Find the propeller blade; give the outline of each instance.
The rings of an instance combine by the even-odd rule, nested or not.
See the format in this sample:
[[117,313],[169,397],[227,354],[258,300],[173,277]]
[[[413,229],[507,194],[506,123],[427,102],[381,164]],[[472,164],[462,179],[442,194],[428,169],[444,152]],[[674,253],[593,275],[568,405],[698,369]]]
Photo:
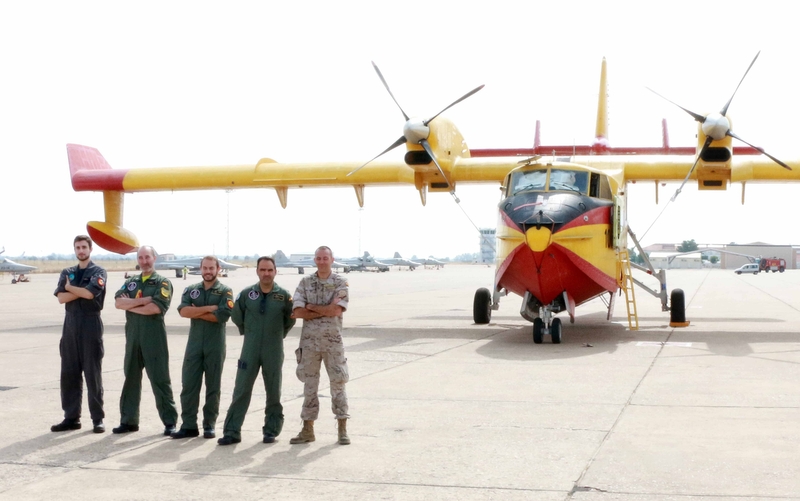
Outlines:
[[733,94],[729,100],[725,105],[720,113],[723,116],[725,116],[733,98],[750,70],[760,54],[760,50],[756,55],[748,68],[736,88]]
[[706,117],[691,111],[681,106],[660,94],[654,90],[648,87],[645,87],[649,90],[658,96],[683,110],[691,116],[698,122],[703,123],[705,122]]
[[[452,186],[438,162],[430,145],[426,139],[422,139],[420,143],[428,154],[432,159],[443,179],[447,182],[448,186]],[[455,190],[451,189],[451,193]]]
[[372,64],[379,77],[387,91],[390,95],[400,110],[404,117],[407,122],[410,118],[404,111],[394,96],[389,87],[381,72],[373,60]]
[[669,201],[674,202],[677,197],[681,192],[684,186],[689,179],[700,159],[713,140],[713,137],[708,136],[701,150],[697,156],[695,161],[684,180]]
[[427,125],[442,113],[448,109],[466,99],[482,89],[486,85],[480,85],[471,91],[467,93],[452,103],[430,118],[424,121],[423,124],[427,126]]
[[377,155],[362,165],[347,174],[346,177],[347,177],[355,173],[379,157],[386,153],[403,144],[407,142],[405,136],[401,136],[398,140],[396,140],[393,144]]
[[726,134],[729,136],[734,138],[746,144],[759,151],[768,157],[781,166],[788,170],[792,170],[790,166],[766,152],[763,148],[756,146],[746,141],[731,131],[729,129]]

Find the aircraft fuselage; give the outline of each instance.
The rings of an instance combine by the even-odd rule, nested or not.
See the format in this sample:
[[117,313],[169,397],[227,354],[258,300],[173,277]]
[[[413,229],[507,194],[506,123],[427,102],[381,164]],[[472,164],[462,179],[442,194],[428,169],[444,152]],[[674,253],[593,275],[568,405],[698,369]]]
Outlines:
[[[613,222],[614,204],[607,181],[592,173],[553,168],[554,173],[569,172],[578,175],[577,188],[554,182],[555,175],[548,168],[509,175],[505,197],[499,204],[497,264],[495,282],[496,291],[503,289],[524,297],[527,291],[541,306],[565,300],[565,292],[574,306],[590,300],[606,292],[617,291],[617,257],[613,240]],[[528,184],[520,179],[527,174],[536,174],[536,181]]]

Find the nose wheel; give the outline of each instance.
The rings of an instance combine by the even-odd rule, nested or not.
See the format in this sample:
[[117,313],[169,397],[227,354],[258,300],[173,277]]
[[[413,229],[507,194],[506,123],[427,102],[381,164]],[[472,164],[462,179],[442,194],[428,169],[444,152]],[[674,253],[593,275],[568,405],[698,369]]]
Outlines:
[[540,308],[540,316],[534,319],[533,324],[533,342],[536,344],[543,344],[544,336],[549,334],[553,344],[560,344],[562,340],[562,323],[560,318],[552,318],[552,311],[548,308]]

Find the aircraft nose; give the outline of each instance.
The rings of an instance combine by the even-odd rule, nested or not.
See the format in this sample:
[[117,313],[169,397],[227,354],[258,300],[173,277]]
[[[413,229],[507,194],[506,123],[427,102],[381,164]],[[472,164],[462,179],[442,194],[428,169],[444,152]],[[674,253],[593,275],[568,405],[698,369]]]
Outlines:
[[538,227],[536,226],[530,226],[525,233],[526,242],[529,248],[534,252],[542,252],[550,245],[552,238],[552,233],[549,227],[543,225]]

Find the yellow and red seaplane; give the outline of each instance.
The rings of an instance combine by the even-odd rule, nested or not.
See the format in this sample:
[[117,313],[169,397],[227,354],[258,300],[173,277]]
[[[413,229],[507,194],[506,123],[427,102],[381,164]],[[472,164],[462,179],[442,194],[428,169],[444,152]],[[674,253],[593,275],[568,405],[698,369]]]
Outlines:
[[[626,188],[629,182],[654,181],[657,201],[659,183],[682,180],[675,197],[686,182],[694,180],[700,190],[726,190],[730,184],[747,182],[800,180],[800,160],[790,166],[740,138],[732,131],[727,112],[733,95],[719,113],[703,115],[682,108],[698,122],[697,147],[670,147],[665,121],[661,146],[648,148],[616,148],[608,143],[606,61],[602,61],[595,140],[587,146],[541,146],[537,121],[534,147],[517,149],[470,149],[456,126],[440,114],[483,88],[475,88],[429,119],[410,118],[399,106],[377,65],[374,69],[405,118],[402,136],[369,162],[279,163],[266,157],[250,165],[113,170],[96,148],[72,144],[67,146],[73,188],[77,191],[102,191],[104,196],[105,220],[88,222],[88,232],[100,246],[113,252],[127,253],[139,246],[135,235],[123,227],[123,198],[125,192],[254,188],[274,188],[284,209],[290,187],[350,185],[354,188],[359,205],[363,206],[366,186],[409,185],[418,190],[424,205],[429,193],[442,192],[453,194],[459,183],[500,183],[503,193],[498,209],[496,276],[492,287],[477,290],[473,305],[474,322],[488,323],[502,296],[512,293],[522,297],[521,316],[533,322],[533,341],[540,344],[548,334],[554,344],[562,341],[562,324],[558,314],[565,312],[573,322],[577,306],[598,297],[606,299],[610,318],[617,293],[625,292],[631,329],[638,328],[632,289],[634,282],[661,299],[663,311],[672,310],[675,325],[683,324],[683,295],[673,293],[668,305],[664,275],[648,266],[643,268],[628,260],[628,237],[638,244],[626,221]],[[654,275],[662,285],[653,291],[631,275],[631,265]],[[404,144],[407,150],[402,161],[378,161],[378,157]],[[746,146],[733,146],[732,139],[742,141]]]

